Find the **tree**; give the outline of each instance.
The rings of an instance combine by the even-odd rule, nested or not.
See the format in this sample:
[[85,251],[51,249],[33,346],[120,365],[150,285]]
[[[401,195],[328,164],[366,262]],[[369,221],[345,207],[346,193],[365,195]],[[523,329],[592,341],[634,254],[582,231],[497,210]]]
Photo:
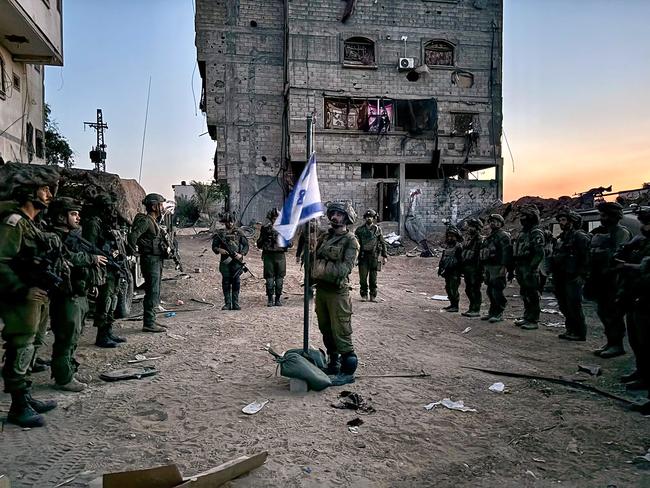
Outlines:
[[227,194],[227,185],[221,184],[213,181],[209,184],[195,181],[192,181],[191,184],[194,188],[195,194],[192,198],[194,201],[200,213],[207,213],[208,215],[214,204],[224,199]]
[[71,168],[74,164],[74,152],[70,147],[66,138],[60,134],[58,124],[51,117],[51,108],[46,103],[44,108],[45,116],[45,138],[46,164],[50,165],[61,166],[65,168]]

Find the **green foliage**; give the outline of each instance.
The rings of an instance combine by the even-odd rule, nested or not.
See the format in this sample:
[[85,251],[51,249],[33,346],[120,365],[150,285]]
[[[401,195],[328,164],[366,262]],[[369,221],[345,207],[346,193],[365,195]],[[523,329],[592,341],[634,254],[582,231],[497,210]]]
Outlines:
[[51,117],[51,110],[48,104],[45,104],[44,110],[45,114],[45,140],[46,164],[50,165],[61,166],[65,168],[71,168],[74,164],[74,153],[65,137],[60,134],[57,123]]
[[177,198],[174,215],[174,219],[178,224],[181,227],[194,224],[199,219],[200,215],[199,209],[195,201],[184,196]]
[[190,182],[194,189],[195,193],[192,199],[201,213],[209,213],[213,206],[218,202],[224,200],[228,193],[228,189],[227,185],[213,181],[210,183],[205,183],[194,181]]

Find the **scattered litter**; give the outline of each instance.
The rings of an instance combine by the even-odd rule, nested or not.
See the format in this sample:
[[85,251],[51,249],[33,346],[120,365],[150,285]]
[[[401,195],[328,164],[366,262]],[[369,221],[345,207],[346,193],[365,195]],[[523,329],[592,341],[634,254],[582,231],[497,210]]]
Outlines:
[[600,366],[596,365],[578,365],[578,370],[584,372],[585,372],[593,376],[598,376],[602,374],[602,370]]
[[565,327],[565,323],[563,322],[544,322],[543,325],[554,328],[563,328]]
[[537,479],[537,477],[532,471],[528,470],[527,470],[525,474],[532,477],[532,478]]
[[460,333],[465,334],[471,331],[472,329],[471,327],[467,327]]
[[138,363],[146,361],[161,359],[162,357],[163,356],[149,357],[145,356],[147,355],[141,354],[136,354],[132,360],[128,360],[127,363],[131,364]]
[[555,300],[555,297],[553,296],[548,295],[547,296],[543,296],[542,295],[541,300]]
[[444,398],[442,401],[434,402],[427,405],[424,408],[429,411],[436,407],[436,406],[441,405],[449,409],[454,410],[465,412],[477,412],[477,410],[469,407],[465,406],[462,400],[455,402],[448,398]]
[[347,390],[340,393],[339,404],[332,404],[332,407],[340,409],[350,409],[361,413],[368,414],[376,412],[375,408],[360,395]]
[[76,479],[76,477],[72,477],[54,486],[54,488],[59,488],[70,483]]
[[176,305],[180,306],[185,304],[183,300],[179,299],[176,301]]
[[395,245],[397,242],[398,244],[402,237],[393,232],[391,232],[391,233],[383,237],[388,244],[392,245]]
[[542,463],[546,463],[546,461],[544,459],[540,458],[533,458],[531,459],[535,462]]
[[418,340],[416,338],[408,334],[407,333],[407,337],[412,340],[414,341]]
[[637,456],[634,458],[634,462],[650,462],[650,449],[648,449],[647,453],[643,456]]
[[577,454],[583,454],[579,451],[577,442],[575,438],[572,438],[567,446],[566,451],[570,453]]
[[408,293],[413,293],[413,291],[408,289],[406,289],[405,292]]
[[176,315],[176,313],[174,312],[166,312],[164,316],[168,318],[175,317]]
[[259,412],[269,401],[270,400],[264,400],[266,401],[258,402],[253,402],[243,407],[242,412],[249,415],[253,415]]
[[166,331],[166,336],[172,338],[180,340],[186,340],[186,338],[182,336]]
[[202,273],[203,269],[202,271],[202,268],[198,267],[194,269],[194,272],[198,274],[198,273]]
[[347,425],[353,427],[357,427],[361,425],[363,425],[364,422],[361,418],[357,417],[347,422]]
[[309,467],[302,467],[302,471],[307,474],[311,474],[312,473],[312,469]]
[[102,373],[98,376],[103,380],[109,382],[132,379],[139,379],[157,374],[159,372],[153,367],[146,366],[142,367],[136,367],[113,370]]
[[420,295],[426,296],[428,294],[425,292],[419,292]]
[[164,307],[162,305],[158,305],[157,309],[158,309],[159,312],[167,312],[168,310]]
[[348,428],[349,432],[351,432],[353,434],[359,434],[359,429],[360,428],[351,426],[349,427]]
[[449,301],[448,297],[445,295],[434,295],[427,298],[438,301]]
[[505,389],[505,387],[504,383],[500,382],[495,382],[497,383],[492,384],[489,388],[490,391],[499,393],[503,393]]
[[552,301],[546,304],[550,307],[556,307],[558,306],[558,302],[556,301]]
[[545,309],[541,309],[541,311],[542,313],[551,314],[563,315],[559,310],[547,308],[543,308]]

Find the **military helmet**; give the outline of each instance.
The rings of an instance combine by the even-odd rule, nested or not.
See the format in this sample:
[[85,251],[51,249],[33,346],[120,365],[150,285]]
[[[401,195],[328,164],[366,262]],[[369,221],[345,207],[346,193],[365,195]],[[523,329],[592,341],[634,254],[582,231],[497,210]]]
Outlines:
[[80,212],[82,207],[82,202],[70,197],[58,197],[52,201],[48,208],[48,215],[52,216],[61,215],[65,215],[69,212],[74,211]]
[[151,194],[147,194],[142,202],[144,206],[151,205],[157,203],[163,203],[167,200],[161,195],[156,193],[149,193]]
[[603,213],[618,219],[622,219],[623,215],[623,207],[619,203],[615,202],[602,202],[597,205],[597,210]]
[[99,195],[93,200],[94,205],[105,207],[110,207],[116,205],[116,200],[113,196],[109,194],[104,193]]
[[521,215],[531,216],[539,218],[540,213],[536,205],[532,204],[528,204],[526,205],[522,205],[522,206],[518,208],[518,213]]
[[354,224],[356,220],[357,216],[355,211],[349,202],[331,202],[327,204],[327,210],[326,214],[329,219],[332,213],[336,211],[343,213],[347,216],[347,224]]
[[58,183],[60,176],[59,170],[55,167],[46,165],[31,165],[20,163],[10,163],[2,166],[2,172],[0,172],[0,194],[2,198],[9,197],[21,201],[29,200],[36,201],[36,189],[45,186],[49,187],[51,194],[55,195],[58,188]]
[[377,212],[373,209],[369,209],[364,213],[363,218],[367,218],[369,217],[376,218],[377,216]]
[[279,211],[276,207],[273,208],[267,212],[266,218],[269,220],[273,221],[274,220],[279,216]]
[[575,224],[580,224],[582,221],[582,217],[576,212],[566,207],[560,209],[556,215],[556,219],[558,219],[563,216]]
[[458,240],[462,240],[463,239],[462,235],[460,231],[456,226],[452,225],[448,225],[446,229],[445,234],[450,234],[456,236]]
[[478,218],[469,218],[465,221],[465,225],[468,227],[472,227],[478,229],[482,228],[483,224],[482,220]]
[[638,220],[644,225],[646,225],[650,224],[650,206],[641,206],[637,208],[635,212]]
[[220,214],[219,222],[224,223],[231,222],[231,223],[235,221],[233,214],[230,212],[222,212],[224,213]]
[[501,223],[503,226],[505,223],[505,221],[503,217],[499,214],[494,213],[496,214],[491,214],[488,218],[488,222],[493,221],[495,221]]

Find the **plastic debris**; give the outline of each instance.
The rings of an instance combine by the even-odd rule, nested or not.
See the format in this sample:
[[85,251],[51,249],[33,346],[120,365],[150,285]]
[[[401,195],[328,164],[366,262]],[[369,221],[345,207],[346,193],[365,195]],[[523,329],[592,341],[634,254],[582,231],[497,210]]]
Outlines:
[[351,432],[353,434],[359,434],[359,428],[357,427],[352,426],[348,427],[349,432]]
[[579,451],[577,442],[575,438],[572,438],[567,446],[566,451],[570,453],[577,454],[583,454]]
[[543,313],[550,314],[563,315],[559,310],[547,308],[543,308],[545,309],[541,309],[542,314]]
[[401,238],[402,237],[393,232],[391,232],[391,233],[383,237],[388,244],[393,245],[395,245],[397,242],[399,245]]
[[445,295],[434,295],[427,298],[438,301],[449,301],[448,297]]
[[495,382],[497,383],[492,384],[489,388],[490,391],[499,393],[503,393],[505,389],[505,387],[504,383],[500,382]]
[[544,322],[543,325],[554,328],[563,328],[565,327],[565,323],[563,322]]
[[465,334],[471,331],[472,329],[471,327],[467,327],[460,333]]
[[648,449],[647,453],[643,456],[637,456],[634,458],[634,462],[650,462],[650,449]]
[[165,317],[169,318],[177,316],[175,312],[167,312],[166,314],[165,312]]
[[179,299],[176,301],[176,305],[180,306],[185,304],[183,300]]
[[147,355],[141,354],[136,354],[132,360],[128,360],[127,363],[132,364],[138,363],[146,361],[161,359],[162,357],[163,356],[149,357],[145,356]]
[[465,406],[462,400],[455,402],[448,398],[444,398],[443,400],[436,402],[431,403],[425,406],[424,408],[429,411],[435,408],[436,406],[441,405],[449,409],[454,410],[465,412],[477,412],[477,410],[469,407]]
[[600,366],[596,365],[578,365],[578,370],[584,372],[585,372],[593,376],[598,376],[602,374],[602,370]]
[[243,407],[242,412],[248,415],[253,415],[259,412],[269,401],[270,400],[264,400],[266,401],[258,402],[253,402]]

